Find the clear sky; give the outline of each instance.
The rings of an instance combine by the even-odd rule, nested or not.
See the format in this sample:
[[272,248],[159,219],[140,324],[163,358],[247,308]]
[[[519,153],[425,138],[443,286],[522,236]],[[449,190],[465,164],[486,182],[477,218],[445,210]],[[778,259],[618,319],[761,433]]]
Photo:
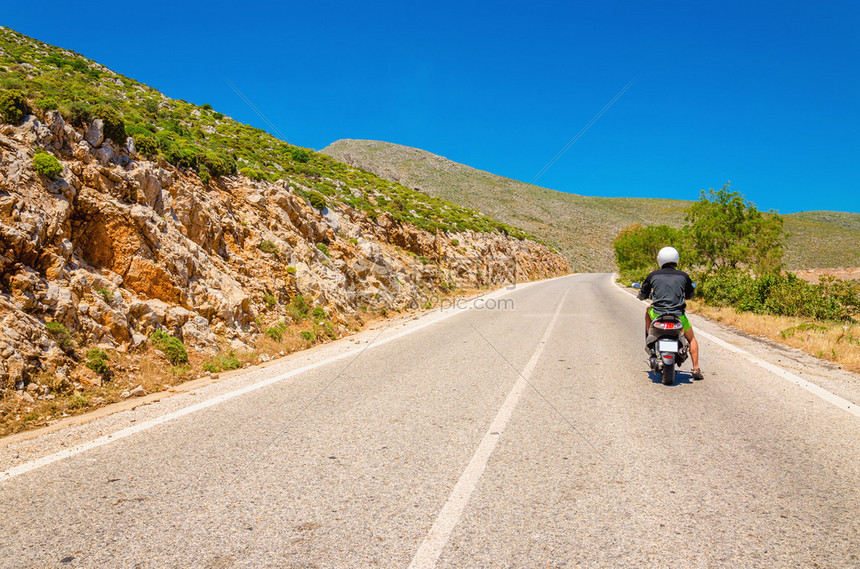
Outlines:
[[787,213],[812,210],[860,211],[860,3],[854,1],[608,1],[382,2],[150,2],[109,4],[44,1],[37,3],[13,2],[3,8],[0,23],[45,42],[71,49],[174,97],[210,105],[233,118],[273,131],[228,85],[228,81],[241,90],[292,144],[319,149],[340,138],[377,139],[421,148],[462,163],[528,182],[631,80],[635,83],[535,183],[546,187],[586,195],[696,199],[701,189],[721,187],[726,181],[761,208]]

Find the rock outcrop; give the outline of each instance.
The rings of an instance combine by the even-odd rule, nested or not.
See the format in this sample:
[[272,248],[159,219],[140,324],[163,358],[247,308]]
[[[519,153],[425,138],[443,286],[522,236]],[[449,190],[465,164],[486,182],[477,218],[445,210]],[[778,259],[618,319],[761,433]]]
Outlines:
[[[259,331],[258,315],[288,317],[284,306],[294,295],[307,295],[341,321],[361,307],[397,309],[423,306],[429,297],[454,287],[494,286],[567,272],[567,261],[544,246],[494,233],[433,234],[398,222],[387,213],[372,220],[366,213],[338,205],[319,212],[298,193],[304,189],[290,182],[255,182],[239,176],[219,178],[204,186],[196,174],[138,158],[130,139],[124,148],[105,138],[99,119],[80,131],[65,123],[59,113],[50,112],[43,122],[31,116],[20,126],[3,125],[0,132],[0,389],[24,389],[37,372],[66,373],[77,364],[57,330],[59,325],[79,339],[79,343],[133,351],[156,329],[167,330],[196,350],[216,351],[219,339],[246,341]],[[58,157],[65,168],[57,179],[49,179],[33,170],[33,153],[41,148]]]

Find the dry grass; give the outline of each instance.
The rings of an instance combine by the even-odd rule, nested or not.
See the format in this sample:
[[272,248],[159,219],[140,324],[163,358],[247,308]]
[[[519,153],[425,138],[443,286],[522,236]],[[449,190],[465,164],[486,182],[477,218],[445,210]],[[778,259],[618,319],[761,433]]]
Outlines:
[[[215,374],[278,358],[351,333],[358,332],[368,326],[389,316],[389,312],[368,310],[345,320],[335,315],[330,327],[309,320],[282,326],[282,338],[277,340],[260,333],[254,340],[251,351],[234,353],[226,340],[220,341],[221,349],[216,355],[205,355],[188,349],[189,360],[187,364],[171,365],[159,351],[150,348],[132,353],[109,352],[108,364],[112,374],[107,381],[99,381],[96,375],[87,372],[83,360],[72,374],[75,379],[64,381],[56,376],[45,374],[30,381],[45,386],[51,399],[40,399],[42,392],[33,392],[34,401],[28,401],[13,391],[7,392],[0,398],[0,437],[45,426],[61,418],[82,414],[122,400],[122,393],[141,385],[149,394],[165,391],[186,381],[205,376],[207,372]],[[278,323],[261,324],[262,331]],[[310,339],[300,336],[305,331]]]
[[689,305],[689,310],[723,323],[728,324],[753,335],[763,336],[769,339],[798,349],[816,357],[836,363],[853,372],[860,372],[860,326],[857,322],[845,323],[822,321],[793,317],[754,314],[746,312],[739,312],[730,307],[714,307],[693,300]]

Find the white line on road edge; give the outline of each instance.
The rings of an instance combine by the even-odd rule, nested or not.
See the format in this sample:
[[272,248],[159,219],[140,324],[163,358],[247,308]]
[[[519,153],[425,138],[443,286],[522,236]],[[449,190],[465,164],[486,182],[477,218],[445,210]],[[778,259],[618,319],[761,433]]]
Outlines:
[[418,550],[408,569],[432,569],[438,560],[481,477],[503,431],[521,395],[528,385],[530,377],[538,362],[561,311],[565,299],[570,289],[567,289],[534,353],[529,360],[477,448],[466,468],[452,491],[434,523]]
[[793,374],[782,368],[756,357],[742,349],[703,331],[699,330],[697,333],[728,350],[732,351],[741,355],[753,363],[797,385],[802,388],[839,408],[844,410],[860,418],[860,406],[800,377]]
[[[0,483],[47,465],[122,439],[176,419],[285,380],[356,354],[356,350],[352,349],[326,359],[218,396],[167,414],[69,448],[14,467],[0,473]],[[456,309],[437,318],[400,332],[370,345],[363,350],[368,351],[472,309]],[[481,298],[494,299],[536,284],[570,276],[571,275],[516,285],[515,290],[509,287],[492,292]]]
[[[860,418],[860,406],[796,375],[780,367],[763,360],[742,349],[700,329],[695,333],[709,340],[728,350],[738,354],[755,364],[791,382],[831,404],[855,416]],[[623,293],[636,298],[632,293],[614,285],[612,286]],[[646,301],[639,301],[647,305]]]

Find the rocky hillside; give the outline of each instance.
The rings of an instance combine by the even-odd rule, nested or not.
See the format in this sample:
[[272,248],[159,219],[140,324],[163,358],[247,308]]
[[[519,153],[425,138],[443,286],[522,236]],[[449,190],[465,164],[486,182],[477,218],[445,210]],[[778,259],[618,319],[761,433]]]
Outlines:
[[[666,199],[605,198],[574,195],[527,184],[469,167],[419,149],[379,141],[359,140],[339,140],[319,152],[382,177],[482,212],[501,221],[518,226],[560,249],[571,261],[572,269],[583,271],[612,271],[615,267],[611,243],[621,229],[633,223],[646,225],[663,224],[678,226],[684,224],[684,211],[692,202]],[[860,266],[860,214],[833,212],[807,212],[784,216],[787,238],[785,261],[791,269]]]
[[[441,296],[458,289],[478,289],[562,274],[570,270],[566,258],[512,229],[469,210],[404,188],[314,153],[302,152],[222,116],[210,128],[233,134],[196,140],[194,164],[174,164],[171,144],[139,150],[135,136],[121,136],[116,122],[127,125],[136,103],[133,95],[116,108],[95,107],[89,116],[76,115],[62,100],[64,90],[49,91],[59,78],[87,74],[106,90],[125,79],[76,55],[46,46],[33,50],[33,40],[1,28],[0,108],[5,124],[0,123],[0,420],[15,416],[16,425],[0,424],[0,432],[19,430],[40,405],[61,397],[71,398],[51,412],[72,412],[91,403],[86,391],[107,382],[120,386],[114,395],[133,385],[124,375],[147,374],[141,363],[147,354],[178,364],[169,373],[187,376],[209,369],[236,367],[235,354],[254,352],[265,339],[275,354],[346,334],[362,323],[362,315],[429,306]],[[229,144],[244,144],[243,128],[272,147],[259,147],[252,162]],[[158,96],[161,104],[150,117],[176,117],[188,104]],[[248,167],[213,172],[206,162],[213,152]],[[185,132],[195,132],[206,109],[174,119]],[[44,66],[49,57],[84,63]],[[11,53],[8,42],[26,48]],[[141,97],[151,97],[150,89],[140,87]],[[151,124],[157,138],[164,128]],[[159,140],[176,141],[170,134]]]
[[[362,307],[400,309],[425,305],[428,298],[454,287],[485,287],[559,274],[567,270],[566,262],[543,245],[494,233],[433,233],[396,221],[390,213],[373,218],[341,203],[318,211],[297,193],[305,189],[287,182],[253,181],[241,176],[226,176],[204,187],[196,174],[137,158],[131,143],[122,147],[105,138],[98,120],[85,131],[68,126],[58,112],[49,112],[44,122],[30,115],[21,126],[0,126],[0,320],[0,386],[21,389],[29,380],[45,370],[73,377],[81,354],[69,353],[47,325],[54,321],[76,336],[80,345],[135,350],[156,330],[166,330],[197,350],[218,352],[220,339],[232,340],[234,349],[248,349],[249,338],[262,331],[261,318],[274,322],[289,317],[288,304],[295,295],[308,295],[329,314],[341,334],[346,317]],[[40,148],[61,159],[62,173],[53,179],[34,170],[34,154]]]
[[58,110],[69,125],[84,130],[96,120],[102,120],[104,136],[124,145],[131,136],[138,157],[154,161],[161,160],[186,172],[195,172],[204,184],[212,179],[239,174],[256,181],[290,181],[303,186],[302,195],[320,204],[338,202],[363,211],[373,218],[389,212],[395,219],[432,232],[472,230],[482,232],[500,231],[519,237],[527,237],[520,229],[500,223],[469,209],[411,189],[336,161],[327,156],[290,144],[254,127],[233,120],[206,104],[196,105],[183,100],[171,99],[154,89],[73,52],[45,44],[0,26],[0,114],[7,122],[18,124],[30,113],[44,118],[49,111]]

